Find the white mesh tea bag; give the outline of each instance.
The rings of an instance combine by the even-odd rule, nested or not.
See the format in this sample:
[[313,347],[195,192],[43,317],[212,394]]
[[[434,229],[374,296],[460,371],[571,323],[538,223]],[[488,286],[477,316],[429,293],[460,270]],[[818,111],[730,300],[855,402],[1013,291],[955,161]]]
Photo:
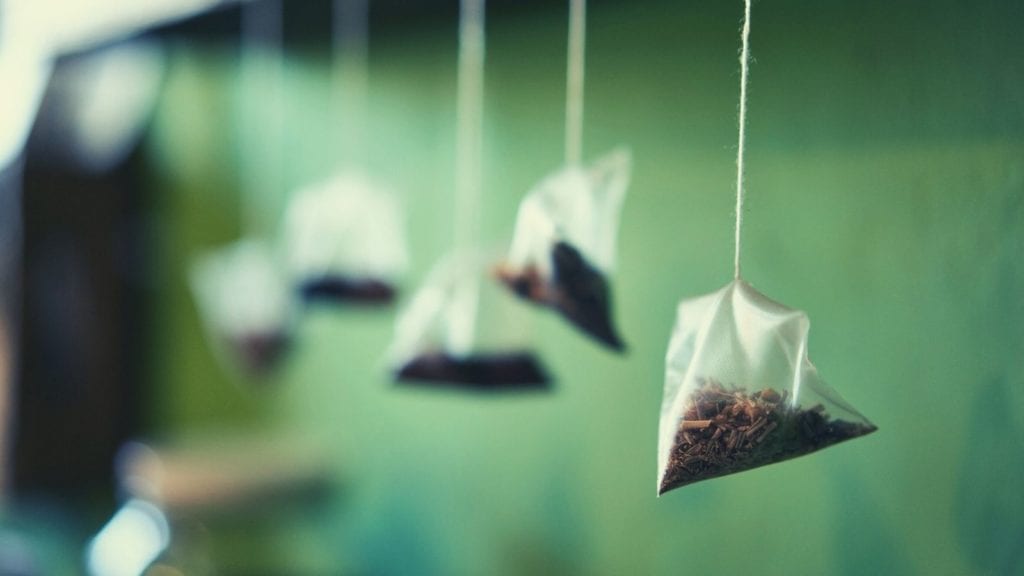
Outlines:
[[769,299],[738,279],[714,293],[681,301],[666,358],[665,386],[658,440],[659,494],[687,484],[793,458],[874,431],[875,427],[822,381],[808,356],[807,338],[809,323],[806,315]]
[[740,255],[744,191],[743,172],[751,0],[746,0],[741,55],[741,86],[737,164],[734,281],[712,294],[681,301],[667,353],[664,389],[658,436],[658,495],[688,484],[794,458],[875,431],[876,427],[823,382],[808,356],[809,319],[803,312],[786,307],[757,292],[741,278]]
[[305,300],[350,301],[368,303],[386,303],[393,299],[397,279],[405,271],[408,260],[403,231],[403,218],[399,202],[390,192],[375,186],[365,178],[350,174],[344,174],[324,183],[301,190],[292,199],[285,215],[284,232],[285,253],[289,277]]
[[[539,360],[526,349],[510,347],[504,341],[493,351],[481,346],[477,332],[482,286],[479,277],[482,259],[474,254],[454,254],[443,259],[433,270],[398,318],[389,357],[393,373],[398,380],[441,384],[486,391],[549,388],[550,380]],[[508,332],[512,331],[510,326],[503,326]],[[500,302],[486,302],[495,306]]]
[[367,128],[369,84],[368,56],[369,6],[367,0],[333,0],[331,99],[323,125],[329,136],[331,154],[338,154],[338,161],[344,168],[327,181],[303,188],[292,195],[284,220],[284,240],[286,263],[291,281],[306,302],[385,304],[393,300],[397,281],[406,269],[408,259],[404,234],[404,221],[400,201],[392,192],[366,176],[363,169],[369,133]]
[[611,291],[608,278],[615,264],[616,242],[620,211],[630,178],[630,156],[626,150],[616,150],[587,167],[581,163],[582,151],[585,32],[585,0],[569,0],[569,23],[565,147],[565,167],[545,179],[526,195],[519,208],[512,243],[507,259],[496,268],[496,276],[517,295],[537,304],[554,309],[573,325],[605,346],[620,351],[626,347],[614,324]]
[[282,356],[290,341],[293,316],[293,307],[290,293],[277,264],[271,247],[257,240],[244,239],[203,256],[193,264],[190,276],[192,290],[207,333],[218,353],[249,375],[260,376],[270,371]]
[[[492,284],[481,283],[483,269],[479,246],[479,215],[482,188],[483,98],[485,31],[485,0],[461,0],[460,5],[455,180],[455,250],[439,262],[398,319],[390,359],[396,380],[430,386],[447,385],[478,390],[523,390],[548,388],[549,379],[537,358],[527,350],[509,345],[507,338],[495,344],[483,342],[477,330],[481,322],[478,312],[499,313],[489,327],[497,327],[506,335],[512,334],[514,320],[499,311],[503,301],[489,298],[489,294],[500,291]],[[510,298],[499,293],[508,305],[514,304]]]
[[630,154],[624,150],[616,150],[588,167],[570,165],[545,179],[526,196],[519,208],[512,244],[506,260],[497,269],[497,276],[516,294],[531,301],[557,310],[574,325],[600,342],[616,350],[624,349],[624,344],[613,323],[611,290],[607,278],[614,267],[619,216],[630,177]]

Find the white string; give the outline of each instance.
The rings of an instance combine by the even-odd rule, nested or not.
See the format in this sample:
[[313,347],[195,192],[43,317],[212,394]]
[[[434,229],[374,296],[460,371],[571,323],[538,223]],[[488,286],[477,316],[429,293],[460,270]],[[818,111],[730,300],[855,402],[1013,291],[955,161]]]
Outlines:
[[458,356],[464,356],[470,353],[475,338],[476,320],[480,281],[474,269],[475,251],[478,247],[482,177],[483,114],[485,41],[484,34],[484,0],[461,0],[460,16],[456,116],[456,188],[455,219],[456,267],[454,292],[448,313],[445,347],[448,352]]
[[572,165],[580,163],[582,155],[584,77],[586,0],[570,0],[567,78],[565,150],[566,163]]
[[745,9],[742,33],[742,47],[740,59],[741,68],[738,143],[737,155],[736,204],[734,271],[735,278],[739,279],[741,274],[740,265],[741,235],[744,193],[744,154],[746,133],[747,92],[748,78],[750,21],[752,0],[745,0]]
[[241,117],[238,129],[241,176],[242,235],[259,235],[270,229],[266,214],[271,211],[263,206],[283,187],[284,165],[281,142],[283,135],[283,81],[282,0],[266,0],[259,2],[248,2],[242,9],[241,53],[242,97]]
[[340,138],[339,152],[343,161],[353,162],[361,159],[364,148],[366,105],[368,93],[368,0],[333,0],[332,46],[333,50],[334,83],[333,87],[334,119]]
[[484,40],[484,0],[461,0],[460,35],[459,45],[456,114],[456,191],[456,247],[463,250],[475,248],[478,238],[481,183],[483,90],[485,49]]

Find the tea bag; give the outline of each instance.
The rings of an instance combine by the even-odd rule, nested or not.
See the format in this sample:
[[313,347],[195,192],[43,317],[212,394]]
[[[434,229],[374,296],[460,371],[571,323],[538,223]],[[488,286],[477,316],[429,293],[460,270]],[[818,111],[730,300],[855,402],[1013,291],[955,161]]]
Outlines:
[[555,309],[571,323],[601,343],[615,350],[622,350],[625,346],[613,323],[611,290],[607,277],[614,267],[619,216],[630,178],[630,154],[625,150],[615,150],[588,167],[569,165],[546,178],[526,196],[519,208],[511,247],[506,260],[497,267],[496,276],[517,295],[535,303]]
[[743,213],[746,94],[748,75],[751,0],[745,0],[745,16],[742,34],[740,107],[737,163],[734,280],[716,292],[680,302],[676,322],[668,348],[658,447],[658,495],[688,484],[794,458],[875,431],[876,427],[822,381],[808,356],[809,320],[805,314],[767,298],[742,280],[740,264]]
[[360,304],[385,304],[394,299],[396,280],[408,266],[400,202],[391,192],[362,174],[367,144],[368,54],[369,8],[367,0],[333,0],[331,100],[324,128],[330,135],[330,152],[344,168],[329,180],[302,189],[291,198],[285,217],[284,231],[287,267],[293,284],[306,302],[346,302]]
[[616,150],[588,167],[582,165],[586,0],[569,0],[569,24],[566,87],[565,166],[545,179],[526,195],[519,208],[512,244],[507,259],[496,268],[496,276],[516,294],[530,301],[556,310],[573,325],[607,347],[621,351],[625,346],[613,322],[611,289],[607,278],[614,266],[619,215],[630,177],[630,156],[626,150]]
[[[528,351],[508,347],[507,342],[501,342],[495,351],[482,349],[476,333],[482,293],[479,221],[482,191],[482,171],[485,22],[485,0],[461,0],[460,7],[456,129],[455,183],[455,249],[435,267],[398,320],[390,357],[395,376],[399,380],[433,385],[442,384],[481,390],[516,390],[547,387],[549,380],[539,361]],[[501,326],[503,331],[511,332],[511,322],[505,316]],[[488,311],[492,311],[500,302],[488,302]]]
[[192,290],[208,336],[221,357],[251,376],[265,376],[278,362],[290,343],[293,318],[293,307],[288,288],[275,260],[272,248],[259,240],[244,239],[204,255],[193,264],[190,276]]
[[681,301],[668,350],[658,447],[658,494],[684,485],[797,457],[874,431],[876,427],[823,382],[807,354],[808,316],[769,299],[739,278],[714,293]]
[[395,337],[389,355],[389,361],[396,379],[403,381],[447,385],[484,391],[538,389],[549,388],[550,380],[540,361],[529,350],[504,348],[500,351],[476,351],[480,282],[481,259],[471,254],[455,253],[442,260],[433,270],[397,321]]
[[404,240],[400,205],[392,194],[376,187],[368,179],[352,174],[342,174],[329,181],[300,191],[292,199],[285,216],[285,248],[289,276],[305,301],[348,301],[371,304],[388,303],[394,298],[396,280],[406,268],[408,259]]

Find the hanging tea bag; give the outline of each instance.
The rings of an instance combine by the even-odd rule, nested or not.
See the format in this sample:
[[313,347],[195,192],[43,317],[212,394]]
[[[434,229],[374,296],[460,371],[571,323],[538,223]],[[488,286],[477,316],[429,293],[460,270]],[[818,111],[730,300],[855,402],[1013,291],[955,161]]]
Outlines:
[[244,239],[203,256],[193,264],[190,277],[192,289],[208,335],[217,350],[248,375],[261,376],[269,372],[276,364],[289,344],[293,317],[292,300],[286,283],[278,267],[271,247],[257,240]]
[[[484,0],[461,0],[460,7],[455,179],[455,250],[437,265],[398,320],[390,357],[395,376],[399,381],[451,385],[482,390],[513,390],[547,388],[549,380],[539,361],[528,351],[508,345],[507,339],[492,347],[482,346],[477,333],[480,309],[494,313],[503,303],[487,296],[499,291],[490,283],[483,285],[481,277],[483,268],[479,245],[479,214],[481,201],[482,175],[484,47]],[[511,314],[495,315],[503,332],[514,333],[514,321]],[[514,304],[506,295],[507,304]]]
[[665,387],[659,435],[659,494],[687,484],[793,458],[874,431],[876,427],[824,383],[808,357],[807,335],[810,324],[805,314],[772,301],[739,278],[715,293],[681,301],[666,359]]
[[741,278],[740,256],[744,190],[743,178],[751,0],[746,0],[741,55],[741,87],[737,167],[734,280],[723,288],[711,294],[681,301],[667,354],[664,391],[659,428],[658,455],[658,494],[689,484],[794,458],[875,431],[876,427],[821,380],[808,355],[809,320],[803,312],[786,307],[757,292]]
[[405,269],[407,262],[400,207],[396,198],[364,178],[348,174],[298,192],[292,200],[285,215],[285,246],[289,275],[305,300],[352,301],[366,303],[387,303],[394,297],[396,279]]
[[290,199],[284,222],[285,257],[292,282],[305,301],[366,304],[384,304],[393,300],[397,280],[408,265],[401,207],[393,193],[363,175],[362,168],[367,139],[366,129],[368,82],[368,0],[334,0],[332,99],[328,109],[331,122],[324,122],[334,145],[327,147],[331,154],[339,154],[339,164],[348,164],[328,180],[302,189]]
[[613,323],[611,289],[607,278],[615,264],[618,221],[630,174],[630,155],[624,150],[617,150],[587,167],[571,165],[543,180],[520,204],[512,244],[507,258],[496,270],[497,277],[516,294],[532,302],[554,308],[573,324],[600,342],[616,350],[624,349],[624,344]]
[[[482,287],[487,290],[480,280],[481,259],[471,254],[453,254],[442,260],[431,272],[427,279],[398,318],[394,340],[389,355],[389,361],[396,378],[401,381],[437,384],[488,391],[548,388],[550,380],[539,360],[528,350],[509,347],[507,338],[493,351],[480,351],[477,329]],[[485,296],[488,305],[501,305],[499,300]],[[513,332],[515,328],[506,324],[504,331]]]
[[273,369],[289,345],[293,319],[293,303],[276,250],[265,238],[270,225],[268,215],[278,208],[275,201],[281,187],[283,166],[277,161],[281,156],[283,51],[281,40],[282,0],[265,0],[246,5],[242,10],[241,101],[244,121],[239,123],[240,159],[240,207],[243,235],[241,239],[200,256],[190,270],[191,287],[207,333],[218,354],[250,376],[263,376]]
[[623,350],[625,346],[614,324],[611,289],[608,278],[615,264],[616,242],[620,211],[630,178],[630,155],[624,150],[614,151],[587,168],[582,165],[583,91],[586,0],[570,0],[566,112],[565,167],[545,179],[526,195],[519,208],[512,243],[507,259],[496,267],[496,276],[518,296],[558,311],[572,324],[599,342],[615,350]]

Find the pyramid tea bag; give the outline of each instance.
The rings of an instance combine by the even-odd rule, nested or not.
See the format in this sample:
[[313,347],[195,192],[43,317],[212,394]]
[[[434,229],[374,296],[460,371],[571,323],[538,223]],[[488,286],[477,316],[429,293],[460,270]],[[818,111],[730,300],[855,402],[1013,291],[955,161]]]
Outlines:
[[538,389],[548,389],[550,380],[540,361],[529,350],[502,347],[502,351],[478,351],[476,332],[481,283],[476,276],[481,269],[480,258],[466,254],[454,254],[444,259],[438,264],[398,318],[395,337],[388,357],[396,379],[408,382],[441,384],[484,391]]
[[545,179],[524,198],[518,212],[512,244],[506,260],[496,268],[496,276],[517,295],[535,303],[555,309],[574,325],[603,344],[615,350],[623,350],[624,344],[613,323],[611,290],[607,278],[614,266],[619,215],[630,177],[630,154],[624,150],[616,150],[588,167],[570,165]]
[[745,16],[742,34],[740,107],[737,163],[734,280],[714,293],[681,301],[667,353],[665,379],[658,438],[658,494],[695,482],[791,459],[875,431],[876,427],[823,382],[808,357],[808,316],[769,299],[742,280],[740,263],[743,214],[746,93],[748,74],[751,0],[745,0]]
[[[400,381],[434,386],[440,384],[480,390],[515,390],[547,388],[550,381],[539,361],[528,351],[509,347],[505,341],[490,350],[482,347],[477,336],[478,310],[493,312],[503,301],[490,302],[485,296],[499,291],[492,283],[482,284],[483,260],[480,255],[479,218],[482,192],[482,171],[485,22],[485,0],[460,0],[458,71],[456,107],[455,208],[455,248],[450,255],[439,262],[398,320],[390,358],[395,377]],[[499,325],[505,335],[512,334],[514,318],[504,314]],[[504,300],[511,304],[512,300],[505,295]],[[481,299],[489,305],[481,306]]]
[[565,163],[563,168],[545,179],[526,195],[519,207],[512,244],[507,259],[496,267],[495,276],[517,295],[531,302],[554,309],[573,325],[605,346],[618,351],[624,350],[625,345],[614,325],[611,292],[608,277],[614,266],[619,215],[630,177],[630,156],[626,150],[616,150],[587,168],[582,164],[585,28],[586,0],[569,0],[569,25],[566,103]]
[[293,314],[292,300],[286,283],[279,269],[271,247],[257,240],[244,239],[204,255],[193,264],[190,276],[192,290],[207,333],[217,351],[246,374],[252,376],[262,376],[271,371],[283,355],[290,342]]
[[300,191],[292,199],[285,215],[284,238],[288,274],[305,301],[327,300],[366,303],[387,303],[393,299],[396,279],[403,273],[407,265],[407,255],[403,233],[401,209],[397,199],[390,193],[375,186],[365,178],[350,174],[343,174],[327,182]]
[[369,6],[367,0],[333,0],[331,99],[324,128],[330,133],[328,151],[343,168],[330,179],[301,189],[291,197],[285,216],[284,233],[285,254],[290,279],[304,301],[364,304],[386,304],[393,300],[397,280],[406,269],[407,259],[401,206],[395,195],[364,175],[365,155],[369,133],[367,129]]
[[875,427],[822,381],[807,352],[808,319],[803,312],[786,307],[765,297],[740,279],[714,293],[681,301],[666,359],[666,372],[658,445],[658,494],[684,485],[797,457],[875,431]]

